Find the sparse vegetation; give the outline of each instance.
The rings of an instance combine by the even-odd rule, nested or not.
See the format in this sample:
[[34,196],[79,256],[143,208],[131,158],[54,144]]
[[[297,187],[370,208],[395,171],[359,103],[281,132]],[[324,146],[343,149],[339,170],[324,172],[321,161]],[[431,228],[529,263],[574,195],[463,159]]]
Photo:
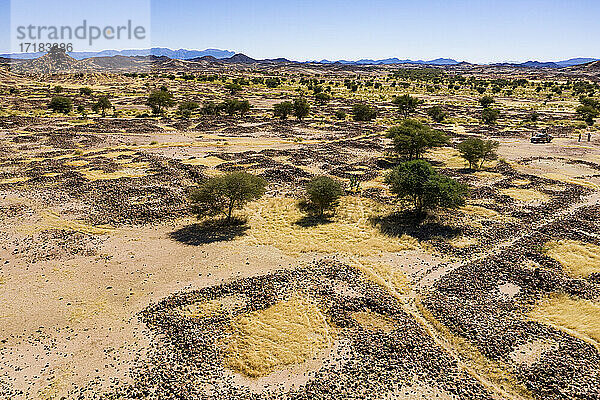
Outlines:
[[468,163],[470,169],[474,169],[482,168],[484,163],[487,161],[493,160],[497,158],[497,150],[499,146],[499,142],[491,140],[485,140],[478,138],[468,138],[458,144],[457,148],[462,156]]
[[152,108],[152,112],[156,115],[163,114],[165,110],[171,107],[175,104],[172,93],[171,93],[165,88],[161,88],[160,90],[152,91],[147,100],[147,105]]
[[416,120],[405,120],[400,125],[390,128],[387,133],[387,137],[391,138],[394,143],[394,149],[400,155],[410,160],[418,159],[422,157],[425,151],[434,147],[442,146],[448,143],[448,138],[443,132],[431,129],[430,127]]
[[227,223],[231,224],[234,210],[242,208],[250,201],[258,199],[264,194],[267,182],[264,179],[245,172],[234,172],[222,176],[210,178],[196,189],[191,196],[192,207],[198,217],[222,215],[226,218]]
[[283,120],[287,119],[289,115],[293,112],[294,112],[294,105],[293,103],[289,101],[285,101],[285,102],[278,103],[273,106],[273,112],[274,116]]
[[299,97],[294,100],[293,106],[294,112],[294,116],[299,120],[301,120],[308,116],[310,112],[310,106],[305,98]]
[[467,187],[452,179],[436,172],[430,164],[423,160],[414,160],[402,163],[391,171],[386,178],[386,183],[390,184],[390,191],[400,199],[408,199],[418,214],[422,214],[427,210],[432,210],[439,207],[444,208],[456,208],[464,205],[467,194]]
[[59,113],[67,114],[71,112],[73,107],[73,103],[71,99],[67,97],[63,96],[54,96],[51,100],[48,106],[52,111]]
[[101,96],[98,100],[92,107],[93,111],[97,113],[97,112],[101,112],[103,118],[104,117],[106,116],[106,110],[111,108],[112,104],[108,96]]
[[353,119],[356,121],[370,121],[377,117],[377,111],[367,105],[363,104],[358,104],[352,107],[352,111]]
[[417,98],[411,96],[407,94],[405,94],[394,98],[392,102],[397,106],[399,111],[404,118],[408,118],[411,114],[415,112],[417,107],[423,102]]
[[339,182],[327,176],[320,176],[311,180],[306,187],[306,198],[299,202],[299,206],[301,210],[310,214],[313,214],[320,218],[323,218],[326,212],[334,210],[337,205],[340,198],[343,194],[343,190]]

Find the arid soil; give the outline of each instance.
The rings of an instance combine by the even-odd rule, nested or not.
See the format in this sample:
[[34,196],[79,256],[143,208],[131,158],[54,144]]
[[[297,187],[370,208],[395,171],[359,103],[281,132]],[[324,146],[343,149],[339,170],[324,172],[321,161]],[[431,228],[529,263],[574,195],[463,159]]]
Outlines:
[[[141,77],[102,74],[91,89],[110,95],[116,111],[107,116],[57,115],[46,110],[54,85],[83,105],[93,101],[78,95],[82,77],[68,75],[34,77],[5,72],[0,83],[0,365],[0,397],[15,399],[96,398],[211,399],[600,399],[600,338],[594,313],[550,315],[542,305],[566,299],[593,311],[600,303],[600,267],[593,273],[562,264],[548,252],[548,244],[568,240],[585,248],[600,245],[600,133],[592,129],[591,142],[577,140],[582,127],[573,121],[577,98],[566,94],[548,99],[529,88],[496,95],[502,118],[492,127],[479,122],[478,93],[470,89],[427,91],[432,82],[415,80],[406,89],[390,85],[389,71],[375,68],[358,72],[276,68],[267,73],[288,79],[276,89],[251,83],[239,96],[254,105],[248,116],[178,116],[173,109],[166,117],[152,117],[144,102],[148,87],[168,86],[177,100],[218,101],[230,96],[221,83],[152,75]],[[414,116],[451,135],[452,143],[425,156],[439,171],[469,185],[470,195],[465,208],[435,212],[418,224],[389,191],[382,178],[395,162],[385,131],[399,120],[390,98],[407,90],[425,101]],[[268,180],[267,195],[240,212],[247,224],[226,230],[192,216],[187,196],[194,186],[213,176],[238,169],[257,174]],[[348,190],[330,224],[306,224],[294,205],[309,178],[324,174],[340,179]],[[311,101],[312,114],[303,121],[273,119],[272,104],[295,97],[305,75],[332,86],[334,98],[327,105]],[[478,171],[468,170],[455,145],[469,135],[499,140],[499,158]],[[336,109],[348,112],[359,101],[378,106],[379,116],[372,123],[333,118]],[[446,123],[429,122],[424,110],[437,103],[450,113]],[[351,94],[344,86],[344,79],[382,82],[380,93],[368,85]],[[530,144],[531,133],[548,128],[557,136],[550,144]],[[223,68],[220,73],[231,77],[263,75],[249,69]],[[522,122],[534,105],[541,117],[537,124]],[[350,190],[350,179],[360,181],[359,190]]]

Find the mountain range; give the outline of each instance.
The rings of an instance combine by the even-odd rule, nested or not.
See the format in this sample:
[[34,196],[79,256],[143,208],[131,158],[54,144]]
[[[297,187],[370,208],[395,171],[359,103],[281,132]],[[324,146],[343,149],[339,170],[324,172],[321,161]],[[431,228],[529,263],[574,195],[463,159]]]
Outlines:
[[[128,56],[148,56],[150,55],[159,57],[164,56],[173,59],[185,60],[207,56],[211,56],[217,59],[229,58],[237,54],[232,51],[216,49],[196,50],[189,50],[185,49],[173,50],[166,48],[152,48],[150,49],[118,50],[106,50],[98,52],[70,52],[68,53],[73,59],[80,60],[93,57]],[[29,59],[38,58],[47,53],[39,52],[37,53],[24,53],[0,54],[0,57],[19,59]]]
[[[67,54],[76,60],[83,60],[96,58],[120,56],[125,57],[142,57],[146,56],[165,57],[174,60],[203,61],[247,64],[260,63],[297,63],[284,58],[257,60],[240,53],[236,53],[232,51],[216,49],[192,50],[183,49],[175,50],[164,48],[152,48],[150,49],[126,50],[106,50],[99,52],[71,52]],[[333,61],[324,59],[319,61],[308,61],[308,63],[351,65],[381,65],[404,64],[442,66],[469,65],[469,63],[461,62],[448,58],[439,58],[431,60],[416,60],[391,58],[377,60],[369,59],[362,59],[355,61],[341,60]],[[495,67],[553,68],[563,68],[586,64],[599,60],[594,58],[573,58],[567,60],[552,62],[529,61],[522,63],[498,63],[486,64]],[[37,59],[46,53],[18,53],[16,54],[0,54],[0,57],[9,58],[20,60]]]

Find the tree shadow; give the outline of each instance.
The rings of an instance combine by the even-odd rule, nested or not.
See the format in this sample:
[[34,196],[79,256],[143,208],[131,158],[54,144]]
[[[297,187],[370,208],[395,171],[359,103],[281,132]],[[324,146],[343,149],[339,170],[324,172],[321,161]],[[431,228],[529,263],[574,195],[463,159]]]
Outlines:
[[420,240],[429,240],[437,238],[446,239],[452,239],[460,236],[462,232],[462,228],[445,225],[426,214],[420,214],[413,211],[405,211],[393,213],[388,215],[371,218],[372,225],[377,228],[385,235],[396,237],[400,237],[404,235],[408,235]]
[[223,220],[208,220],[198,223],[191,224],[169,233],[171,239],[184,244],[198,246],[198,245],[231,240],[244,234],[249,228],[245,219],[235,218],[230,222]]
[[328,216],[319,217],[312,215],[307,215],[299,219],[294,224],[305,228],[314,227],[319,225],[323,225],[335,222]]

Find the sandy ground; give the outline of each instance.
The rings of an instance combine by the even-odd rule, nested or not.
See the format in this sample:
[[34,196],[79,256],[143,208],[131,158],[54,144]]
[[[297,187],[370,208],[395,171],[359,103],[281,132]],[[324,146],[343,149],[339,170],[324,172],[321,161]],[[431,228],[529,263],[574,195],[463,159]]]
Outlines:
[[[103,240],[94,256],[67,256],[30,263],[28,254],[14,254],[15,249],[9,245],[0,249],[1,276],[0,293],[3,348],[0,354],[0,379],[9,382],[24,392],[23,398],[43,398],[53,394],[63,394],[74,384],[82,384],[98,376],[126,379],[127,365],[142,353],[148,341],[148,332],[137,322],[136,313],[158,300],[183,289],[199,288],[239,278],[263,274],[278,269],[295,267],[322,256],[318,254],[306,254],[298,258],[293,258],[270,246],[249,246],[235,241],[197,245],[186,245],[171,239],[168,234],[194,221],[184,220],[175,223],[144,227],[115,229],[102,236]],[[372,261],[401,264],[407,273],[412,274],[439,261],[427,253],[412,251],[398,254],[386,254],[376,257]],[[25,227],[29,227],[37,220],[34,216],[12,220],[6,227],[14,238]],[[299,383],[306,378],[304,372],[288,371],[293,377],[289,383]],[[107,379],[99,381],[99,387],[107,387],[114,383]],[[267,381],[251,383],[253,387],[267,385]]]

